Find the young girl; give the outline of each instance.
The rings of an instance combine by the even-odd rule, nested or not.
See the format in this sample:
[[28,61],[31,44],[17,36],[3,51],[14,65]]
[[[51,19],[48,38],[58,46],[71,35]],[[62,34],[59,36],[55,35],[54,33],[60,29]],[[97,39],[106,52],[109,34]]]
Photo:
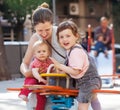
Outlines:
[[60,24],[58,27],[57,33],[57,37],[60,44],[67,52],[67,56],[66,65],[61,64],[53,58],[50,59],[54,62],[56,68],[62,70],[68,74],[73,78],[76,80],[77,88],[79,89],[79,93],[77,97],[78,105],[78,110],[88,110],[88,109],[90,102],[93,109],[94,110],[101,110],[101,107],[99,101],[97,97],[97,94],[92,92],[95,89],[100,89],[101,87],[101,80],[99,76],[95,65],[93,60],[82,47],[81,45],[77,43],[78,39],[79,39],[79,35],[76,24],[73,22],[68,20],[61,23]]
[[[44,85],[42,84],[47,84],[47,83],[46,79],[42,78],[40,75],[40,73],[45,73],[47,72],[47,68],[51,65],[49,64],[53,64],[51,60],[49,59],[50,53],[50,51],[48,50],[50,50],[47,44],[39,40],[40,41],[36,41],[33,46],[33,52],[34,58],[31,64],[32,72],[34,77],[26,77],[25,80],[24,84],[27,85],[41,84]],[[28,97],[27,99],[29,93],[32,91],[26,88],[24,90],[23,88],[19,95],[19,97],[26,101],[28,101]],[[39,96],[40,101],[39,99],[40,102],[41,100],[41,105],[39,105],[39,108],[42,108],[39,110],[44,110],[45,108],[46,101],[46,97],[41,95],[36,95]]]

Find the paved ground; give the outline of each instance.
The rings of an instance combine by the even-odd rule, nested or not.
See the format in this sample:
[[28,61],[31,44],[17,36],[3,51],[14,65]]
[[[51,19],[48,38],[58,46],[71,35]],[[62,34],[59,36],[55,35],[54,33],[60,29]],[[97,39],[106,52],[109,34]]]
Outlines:
[[[20,99],[18,98],[18,94],[19,92],[12,91],[11,93],[11,91],[7,91],[6,88],[11,87],[21,87],[23,84],[24,79],[22,78],[18,78],[14,80],[4,81],[0,81],[0,110],[18,110],[16,109],[23,110],[33,110],[31,109],[27,109],[26,103]],[[118,97],[113,97],[113,95],[105,95],[100,94],[99,97],[100,101],[103,106],[103,110],[118,110],[120,107],[118,107],[116,106],[120,105],[116,103],[116,100],[118,100],[120,96],[119,97],[117,96]],[[48,102],[45,110],[51,110],[51,104],[52,103]],[[68,110],[77,110],[76,107],[77,106],[72,106],[71,109]],[[114,108],[116,107],[118,108],[114,109],[110,109],[113,104],[114,106]],[[88,110],[92,110],[91,108]],[[113,98],[110,98],[111,97]]]
[[[27,109],[26,103],[20,99],[18,97],[18,93],[20,92],[12,91],[7,91],[7,88],[11,88],[9,87],[13,88],[16,87],[14,88],[22,87],[24,80],[23,78],[17,78],[17,79],[5,81],[0,81],[0,110],[9,110],[7,109],[12,110],[18,110],[16,109],[23,110],[33,110],[31,109]],[[51,110],[51,104],[53,104],[49,102],[49,99],[45,110]],[[76,106],[72,106],[70,110],[76,110]]]
[[[21,78],[18,78],[14,80],[4,81],[0,81],[0,110],[18,110],[16,109],[21,110],[30,110],[32,109],[27,109],[26,104],[25,102],[18,98],[18,93],[20,92],[7,91],[6,88],[11,87],[21,87],[23,84],[23,80],[25,79]],[[119,105],[120,95],[118,94],[99,94],[98,96],[103,108],[102,110],[120,110],[120,103]],[[51,110],[51,104],[52,103],[48,102],[46,108],[46,110]],[[76,107],[77,106],[74,106],[70,109],[68,110],[77,110]],[[120,90],[120,87],[117,87],[115,88],[112,89],[119,90]],[[92,110],[91,108],[88,110]]]
[[11,92],[6,90],[6,88],[11,87],[21,87],[23,84],[23,79],[16,79],[14,80],[4,81],[0,81],[0,110],[9,110],[7,109],[11,110],[15,110],[19,109],[22,110],[26,110],[26,103],[18,98],[18,92]]

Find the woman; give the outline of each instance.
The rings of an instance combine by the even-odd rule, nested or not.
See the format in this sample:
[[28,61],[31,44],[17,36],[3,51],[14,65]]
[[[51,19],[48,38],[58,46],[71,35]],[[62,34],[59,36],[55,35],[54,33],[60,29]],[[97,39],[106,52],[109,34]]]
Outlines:
[[[49,46],[53,48],[51,49],[52,53],[52,57],[54,57],[54,58],[59,60],[62,64],[64,61],[65,51],[61,47],[57,41],[56,33],[57,27],[53,26],[53,15],[51,11],[48,7],[49,7],[48,5],[44,3],[33,12],[32,20],[35,31],[35,32],[32,36],[29,41],[28,47],[22,62],[20,68],[22,74],[26,77],[33,77],[31,69],[29,67],[31,61],[33,57],[33,53],[32,48],[34,43],[39,40],[42,40],[48,43]],[[41,103],[40,98],[41,97],[38,93],[37,95],[37,103],[36,110],[44,110],[44,108],[40,108]],[[46,103],[45,101],[44,103]]]

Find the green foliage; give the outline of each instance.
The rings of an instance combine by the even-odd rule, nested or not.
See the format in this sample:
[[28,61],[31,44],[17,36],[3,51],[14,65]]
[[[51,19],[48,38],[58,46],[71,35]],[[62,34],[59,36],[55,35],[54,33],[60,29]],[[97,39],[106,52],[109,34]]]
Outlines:
[[9,11],[6,13],[10,14],[8,13],[12,13],[18,18],[25,17],[27,13],[28,14],[31,14],[34,9],[38,7],[41,3],[45,2],[49,4],[50,4],[50,0],[4,0],[4,4],[6,5],[7,9],[6,11]]

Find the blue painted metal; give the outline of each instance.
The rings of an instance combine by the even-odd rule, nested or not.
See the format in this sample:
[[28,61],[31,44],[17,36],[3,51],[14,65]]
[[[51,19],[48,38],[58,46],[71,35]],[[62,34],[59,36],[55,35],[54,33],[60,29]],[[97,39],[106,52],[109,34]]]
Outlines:
[[52,110],[69,110],[73,104],[74,98],[75,97],[71,97],[59,96],[50,96],[50,99],[52,103],[54,103],[52,106]]

